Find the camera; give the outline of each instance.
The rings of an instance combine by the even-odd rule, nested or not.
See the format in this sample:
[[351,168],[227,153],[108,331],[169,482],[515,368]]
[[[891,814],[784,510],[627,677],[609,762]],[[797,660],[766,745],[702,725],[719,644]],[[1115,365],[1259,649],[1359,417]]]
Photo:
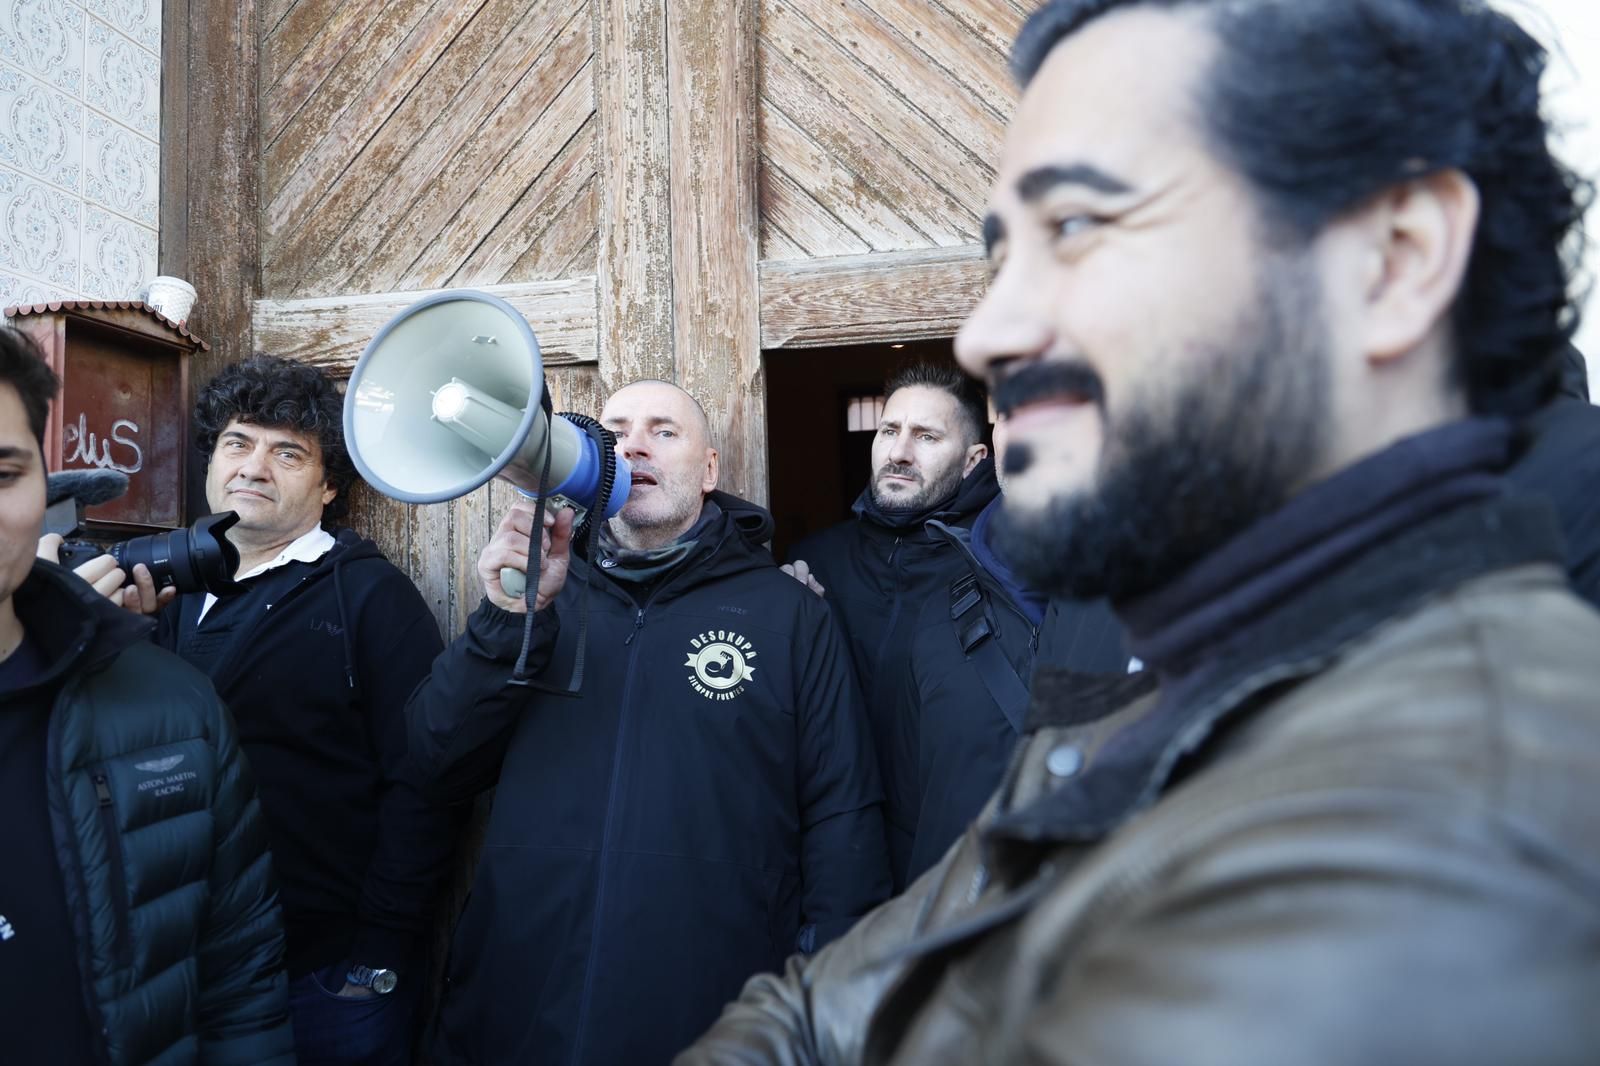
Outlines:
[[105,548],[83,541],[66,541],[58,554],[61,565],[71,569],[102,554],[110,554],[131,580],[134,566],[143,563],[149,570],[157,588],[175,587],[180,594],[203,591],[222,596],[238,590],[232,578],[239,565],[238,550],[224,534],[240,520],[236,512],[229,511],[202,517],[189,528],[132,538]]

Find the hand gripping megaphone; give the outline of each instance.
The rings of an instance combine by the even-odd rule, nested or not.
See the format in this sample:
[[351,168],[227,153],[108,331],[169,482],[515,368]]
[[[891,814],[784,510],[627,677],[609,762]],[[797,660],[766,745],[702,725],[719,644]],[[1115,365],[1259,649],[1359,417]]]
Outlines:
[[[559,496],[593,514],[597,500],[604,500],[603,518],[613,517],[626,503],[632,472],[605,442],[604,433],[589,433],[584,416],[549,414],[540,348],[532,330],[522,315],[499,297],[472,290],[453,290],[424,297],[392,318],[366,347],[352,374],[345,398],[344,424],[347,447],[360,475],[380,493],[408,503],[435,503],[463,496],[498,475],[527,497]],[[503,570],[502,583],[510,595],[521,595],[522,573]]]

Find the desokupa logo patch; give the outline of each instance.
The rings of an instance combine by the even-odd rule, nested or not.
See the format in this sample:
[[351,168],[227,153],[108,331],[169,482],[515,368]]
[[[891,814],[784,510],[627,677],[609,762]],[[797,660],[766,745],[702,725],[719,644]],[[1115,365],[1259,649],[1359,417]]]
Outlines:
[[753,679],[755,668],[752,663],[758,654],[750,641],[737,632],[725,630],[707,630],[690,639],[691,648],[684,665],[691,670],[687,680],[692,689],[707,699],[717,701],[730,701],[744,691],[745,683]]

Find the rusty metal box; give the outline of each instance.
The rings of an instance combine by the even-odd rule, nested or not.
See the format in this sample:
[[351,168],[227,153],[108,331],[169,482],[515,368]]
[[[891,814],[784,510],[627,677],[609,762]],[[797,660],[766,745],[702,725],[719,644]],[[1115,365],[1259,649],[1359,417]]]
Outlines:
[[64,385],[47,423],[45,463],[50,471],[95,468],[118,470],[129,476],[129,491],[121,498],[88,510],[86,534],[116,536],[175,528],[183,524],[189,425],[188,370],[191,353],[209,346],[140,302],[69,301],[4,309],[6,318],[36,339]]

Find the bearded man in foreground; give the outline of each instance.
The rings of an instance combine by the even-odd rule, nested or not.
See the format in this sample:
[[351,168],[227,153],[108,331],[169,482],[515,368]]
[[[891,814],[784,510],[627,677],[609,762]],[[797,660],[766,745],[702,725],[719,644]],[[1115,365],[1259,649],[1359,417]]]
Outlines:
[[1008,138],[985,228],[994,283],[957,340],[962,364],[987,379],[1010,427],[1002,539],[1019,572],[1063,594],[1109,596],[1147,672],[1110,685],[1042,671],[1035,678],[1029,737],[983,816],[937,867],[826,950],[753,982],[680,1063],[1546,1064],[1591,1062],[1600,1037],[1593,996],[1600,967],[1600,660],[1600,619],[1568,590],[1553,513],[1504,487],[1516,444],[1508,423],[1552,394],[1574,318],[1565,250],[1586,192],[1551,156],[1537,91],[1545,53],[1513,20],[1474,0],[1052,0],[1022,30],[1013,60],[1026,90]]

